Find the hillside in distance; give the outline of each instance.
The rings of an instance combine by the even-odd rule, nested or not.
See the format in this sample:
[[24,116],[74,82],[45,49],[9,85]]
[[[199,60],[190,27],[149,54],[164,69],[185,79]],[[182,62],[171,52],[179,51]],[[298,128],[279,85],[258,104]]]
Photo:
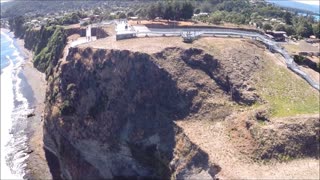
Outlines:
[[299,9],[307,11],[311,11],[311,12],[319,14],[320,10],[320,7],[317,5],[308,4],[295,1],[291,0],[265,0],[268,2],[273,3],[279,6],[283,7],[287,7]]
[[[79,10],[88,10],[93,9],[98,7],[106,9],[116,7],[129,7],[140,3],[150,2],[145,0],[133,1],[127,0],[123,1],[107,0],[89,0],[85,1],[79,0],[40,0],[36,1],[30,0],[26,0],[22,1],[18,0],[14,0],[2,3],[1,4],[1,18],[6,18],[13,17],[21,15],[28,16],[42,15],[64,11],[72,12]],[[19,12],[14,10],[19,9]]]

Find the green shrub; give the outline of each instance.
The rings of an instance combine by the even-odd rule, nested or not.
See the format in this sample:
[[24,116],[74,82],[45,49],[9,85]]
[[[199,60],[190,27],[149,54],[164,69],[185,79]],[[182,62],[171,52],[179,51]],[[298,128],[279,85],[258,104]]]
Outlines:
[[75,110],[71,103],[70,104],[69,100],[65,100],[61,106],[60,109],[62,115],[69,115],[75,112]]
[[302,56],[298,55],[294,55],[294,61],[299,64],[304,63],[302,62],[306,59]]
[[42,28],[42,33],[40,29],[40,37],[43,36],[47,37],[47,36],[52,33],[50,32],[54,30],[54,31],[53,35],[49,38],[47,44],[45,39],[44,41],[43,41],[39,43],[36,47],[35,55],[33,63],[36,68],[41,72],[45,72],[47,76],[51,74],[53,68],[57,63],[63,52],[63,50],[66,44],[67,38],[65,31],[60,27],[45,27],[47,28]]

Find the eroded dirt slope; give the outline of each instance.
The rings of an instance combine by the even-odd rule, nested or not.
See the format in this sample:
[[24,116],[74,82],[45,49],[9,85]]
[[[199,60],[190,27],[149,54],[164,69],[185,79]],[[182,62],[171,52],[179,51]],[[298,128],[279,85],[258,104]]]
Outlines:
[[[261,167],[255,160],[287,160],[291,158],[316,157],[316,145],[307,152],[302,149],[308,149],[310,144],[317,144],[318,117],[314,117],[310,121],[303,118],[293,122],[288,120],[285,125],[273,119],[268,107],[271,103],[265,99],[256,82],[259,72],[269,70],[265,63],[269,60],[264,53],[264,47],[251,41],[230,40],[239,46],[224,46],[222,41],[213,42],[206,38],[201,41],[198,49],[185,44],[182,48],[165,45],[162,50],[149,52],[142,49],[128,50],[117,43],[114,49],[98,49],[82,47],[70,49],[66,60],[60,60],[55,68],[52,76],[48,77],[49,86],[46,97],[45,128],[45,145],[57,158],[59,169],[65,178],[104,178],[133,177],[211,179],[216,177],[227,178],[257,178],[261,174],[266,178],[289,177],[309,177],[302,174],[297,174],[292,166],[280,165],[284,169],[288,167],[290,176],[277,176],[266,166]],[[308,175],[317,175],[315,168],[317,164],[311,158],[312,168]],[[289,132],[300,128],[307,132]],[[295,136],[299,136],[299,141],[295,141]],[[296,77],[289,76],[292,81]],[[269,139],[261,143],[265,137]],[[277,156],[272,154],[276,150]]]

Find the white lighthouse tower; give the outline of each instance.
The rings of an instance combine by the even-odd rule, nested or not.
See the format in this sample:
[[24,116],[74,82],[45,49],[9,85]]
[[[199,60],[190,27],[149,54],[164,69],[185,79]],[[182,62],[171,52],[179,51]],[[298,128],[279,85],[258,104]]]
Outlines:
[[91,32],[91,25],[88,25],[86,29],[86,38],[87,42],[88,42],[92,41]]

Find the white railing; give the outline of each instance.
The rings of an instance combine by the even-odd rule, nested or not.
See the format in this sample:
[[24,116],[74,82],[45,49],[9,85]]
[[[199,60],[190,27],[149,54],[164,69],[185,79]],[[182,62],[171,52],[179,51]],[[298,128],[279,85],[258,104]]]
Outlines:
[[287,67],[294,72],[306,80],[310,85],[320,91],[319,84],[312,80],[310,76],[301,70],[299,68],[290,55],[284,50],[279,47],[276,42],[272,40],[268,37],[264,35],[254,32],[242,30],[226,29],[207,29],[209,28],[203,29],[200,28],[196,29],[197,28],[189,29],[183,29],[179,28],[181,29],[152,29],[151,28],[149,32],[140,32],[142,33],[137,32],[137,37],[144,37],[148,36],[149,37],[172,36],[181,36],[187,32],[193,32],[195,36],[215,36],[230,37],[237,36],[242,38],[246,37],[250,38],[255,39],[259,41],[268,46],[268,49],[270,49],[280,54],[284,57]]

